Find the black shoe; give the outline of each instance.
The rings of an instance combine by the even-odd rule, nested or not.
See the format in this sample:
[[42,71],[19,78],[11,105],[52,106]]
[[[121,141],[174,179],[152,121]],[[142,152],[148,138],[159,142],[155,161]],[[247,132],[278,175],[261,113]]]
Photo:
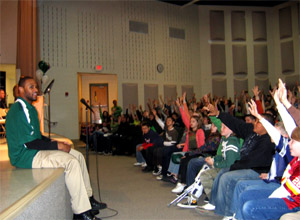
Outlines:
[[91,213],[96,216],[97,215],[101,212],[98,210],[90,210]]
[[204,202],[206,203],[209,203],[209,200],[207,196],[204,198]]
[[154,170],[150,167],[148,166],[147,166],[143,169],[141,170],[144,172],[150,172]]
[[90,210],[83,213],[79,214],[74,214],[73,216],[73,220],[101,220],[101,219],[93,215],[90,211]]
[[92,207],[92,210],[98,210],[107,208],[107,205],[105,203],[99,202],[97,200],[96,201],[92,195],[89,199]]
[[170,182],[169,177],[168,176],[164,176],[163,174],[162,181],[166,182]]

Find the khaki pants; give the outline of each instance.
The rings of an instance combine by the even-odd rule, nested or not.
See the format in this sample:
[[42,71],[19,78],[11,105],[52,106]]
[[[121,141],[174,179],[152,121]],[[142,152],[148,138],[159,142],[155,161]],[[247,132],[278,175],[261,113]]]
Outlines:
[[221,169],[217,168],[210,168],[212,169],[205,170],[200,176],[201,184],[203,185],[204,191],[208,198],[210,199],[211,195],[211,193],[213,182],[218,173]]
[[280,220],[299,220],[300,218],[300,211],[297,211],[299,212],[285,214],[282,216],[281,216]]
[[65,168],[65,182],[71,197],[72,211],[77,214],[84,212],[92,208],[88,198],[92,196],[92,190],[88,173],[84,157],[81,153],[73,149],[71,149],[69,153],[57,150],[51,150],[39,151],[34,158],[32,164],[32,168]]

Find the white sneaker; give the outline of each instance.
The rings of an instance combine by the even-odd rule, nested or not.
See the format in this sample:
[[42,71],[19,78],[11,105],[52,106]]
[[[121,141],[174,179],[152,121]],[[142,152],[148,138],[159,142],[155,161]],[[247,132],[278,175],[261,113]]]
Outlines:
[[183,184],[179,182],[178,182],[176,186],[172,191],[172,192],[178,194],[176,193],[180,193],[185,189],[183,188],[187,185],[185,184]]
[[164,175],[159,175],[155,178],[158,180],[162,180],[163,176]]
[[137,162],[132,165],[136,166],[140,166],[144,163]]
[[190,196],[186,199],[188,200],[184,203],[178,203],[177,206],[183,208],[195,208],[197,207],[197,203],[196,199],[194,199]]
[[197,206],[201,209],[212,211],[215,210],[215,206],[209,203],[206,204],[202,206]]
[[144,161],[141,165],[142,168],[145,168],[147,165]]
[[162,167],[160,166],[161,167],[157,166],[158,170],[156,173],[155,170],[151,173],[156,176],[160,175],[162,171]]
[[224,216],[222,220],[233,220],[233,216]]

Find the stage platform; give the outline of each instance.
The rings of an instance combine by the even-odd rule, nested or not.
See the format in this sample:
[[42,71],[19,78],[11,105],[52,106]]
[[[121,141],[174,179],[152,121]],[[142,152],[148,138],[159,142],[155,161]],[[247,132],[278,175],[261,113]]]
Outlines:
[[[8,155],[7,144],[5,138],[0,138],[0,196],[1,200],[0,207],[0,219],[72,219],[73,217],[70,201],[70,196],[65,185],[64,174],[64,168],[52,169],[21,169],[11,166]],[[63,139],[71,142],[70,140],[63,137],[51,134],[51,139],[54,135],[58,139]]]

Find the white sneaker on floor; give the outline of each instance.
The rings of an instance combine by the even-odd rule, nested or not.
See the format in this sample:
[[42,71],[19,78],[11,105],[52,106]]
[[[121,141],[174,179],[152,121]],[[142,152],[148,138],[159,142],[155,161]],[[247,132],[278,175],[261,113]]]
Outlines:
[[190,196],[188,196],[187,201],[184,203],[178,203],[177,206],[183,208],[195,208],[197,207],[197,203],[196,199],[194,199]]
[[164,175],[159,175],[155,178],[158,180],[162,180],[163,176]]
[[145,168],[147,165],[144,161],[141,166],[143,168]]
[[155,170],[151,173],[156,176],[160,175],[162,171],[162,167],[160,166],[161,167],[157,166],[157,173]]
[[137,162],[132,165],[136,166],[140,166],[144,163]]
[[179,182],[178,182],[176,186],[172,191],[172,192],[178,194],[176,193],[180,193],[185,189],[183,188],[187,185],[185,184],[183,184]]
[[222,220],[233,220],[233,216],[224,216]]
[[215,206],[209,203],[206,204],[202,206],[198,206],[198,208],[211,211],[215,210]]

